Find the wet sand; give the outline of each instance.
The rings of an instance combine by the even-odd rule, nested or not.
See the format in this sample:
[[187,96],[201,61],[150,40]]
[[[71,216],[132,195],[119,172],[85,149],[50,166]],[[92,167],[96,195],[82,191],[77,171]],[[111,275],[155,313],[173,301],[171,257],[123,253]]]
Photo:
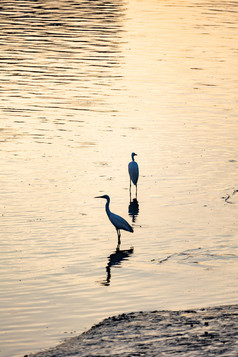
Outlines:
[[229,305],[218,307],[179,311],[168,311],[134,312],[107,318],[84,333],[78,336],[68,339],[56,347],[34,354],[27,355],[32,357],[92,356],[184,356],[188,357],[201,356],[207,357],[214,356],[238,356],[238,305]]

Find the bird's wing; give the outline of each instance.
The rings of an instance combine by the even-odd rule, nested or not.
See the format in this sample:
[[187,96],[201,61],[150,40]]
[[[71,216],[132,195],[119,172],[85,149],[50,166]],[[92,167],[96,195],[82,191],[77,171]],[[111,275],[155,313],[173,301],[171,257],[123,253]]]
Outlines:
[[133,232],[133,229],[125,219],[120,216],[115,214],[111,212],[109,218],[111,222],[115,227],[117,229],[122,229],[131,232]]

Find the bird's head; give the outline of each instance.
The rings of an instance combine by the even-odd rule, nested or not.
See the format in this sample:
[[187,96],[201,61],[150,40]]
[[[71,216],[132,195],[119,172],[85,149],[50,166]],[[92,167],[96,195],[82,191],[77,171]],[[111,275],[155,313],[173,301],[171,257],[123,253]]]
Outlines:
[[104,195],[100,196],[96,196],[95,198],[103,198],[107,200],[111,200],[110,199],[108,195]]
[[133,152],[132,152],[131,156],[133,161],[134,161],[134,156],[137,156],[137,154]]

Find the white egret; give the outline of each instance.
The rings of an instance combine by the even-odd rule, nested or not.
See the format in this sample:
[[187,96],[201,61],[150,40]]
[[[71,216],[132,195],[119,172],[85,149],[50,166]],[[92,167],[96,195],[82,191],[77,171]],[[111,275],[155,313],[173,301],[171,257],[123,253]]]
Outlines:
[[128,170],[130,178],[130,194],[131,192],[131,180],[136,187],[136,197],[137,195],[137,183],[139,176],[139,168],[137,162],[135,162],[134,157],[135,156],[137,156],[137,154],[133,152],[131,155],[132,159],[128,166]]
[[120,239],[121,235],[120,231],[121,229],[126,231],[133,232],[133,229],[125,219],[120,216],[115,214],[111,212],[109,208],[110,198],[108,195],[104,195],[102,196],[98,196],[94,198],[103,198],[107,200],[105,207],[105,209],[109,219],[116,229],[118,237],[118,244],[120,244]]

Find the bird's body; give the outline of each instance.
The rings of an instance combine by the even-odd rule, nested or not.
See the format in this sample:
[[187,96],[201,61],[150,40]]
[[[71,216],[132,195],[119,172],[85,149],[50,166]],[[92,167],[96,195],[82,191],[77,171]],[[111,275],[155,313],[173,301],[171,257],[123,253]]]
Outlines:
[[134,185],[137,185],[137,183],[139,175],[139,170],[137,162],[133,161],[131,161],[128,166],[128,170],[129,172],[130,178]]
[[105,207],[105,209],[109,219],[116,229],[118,237],[118,244],[120,244],[120,239],[121,233],[120,235],[120,230],[124,230],[126,231],[133,232],[133,229],[125,219],[120,216],[115,214],[111,212],[109,208],[110,198],[108,195],[102,195],[104,196],[99,196],[95,198],[105,198],[107,201]]
[[128,170],[130,178],[130,192],[131,190],[131,180],[136,187],[136,195],[137,193],[137,184],[139,176],[139,168],[137,162],[135,162],[134,157],[134,156],[138,155],[133,152],[131,155],[132,159],[128,166]]

